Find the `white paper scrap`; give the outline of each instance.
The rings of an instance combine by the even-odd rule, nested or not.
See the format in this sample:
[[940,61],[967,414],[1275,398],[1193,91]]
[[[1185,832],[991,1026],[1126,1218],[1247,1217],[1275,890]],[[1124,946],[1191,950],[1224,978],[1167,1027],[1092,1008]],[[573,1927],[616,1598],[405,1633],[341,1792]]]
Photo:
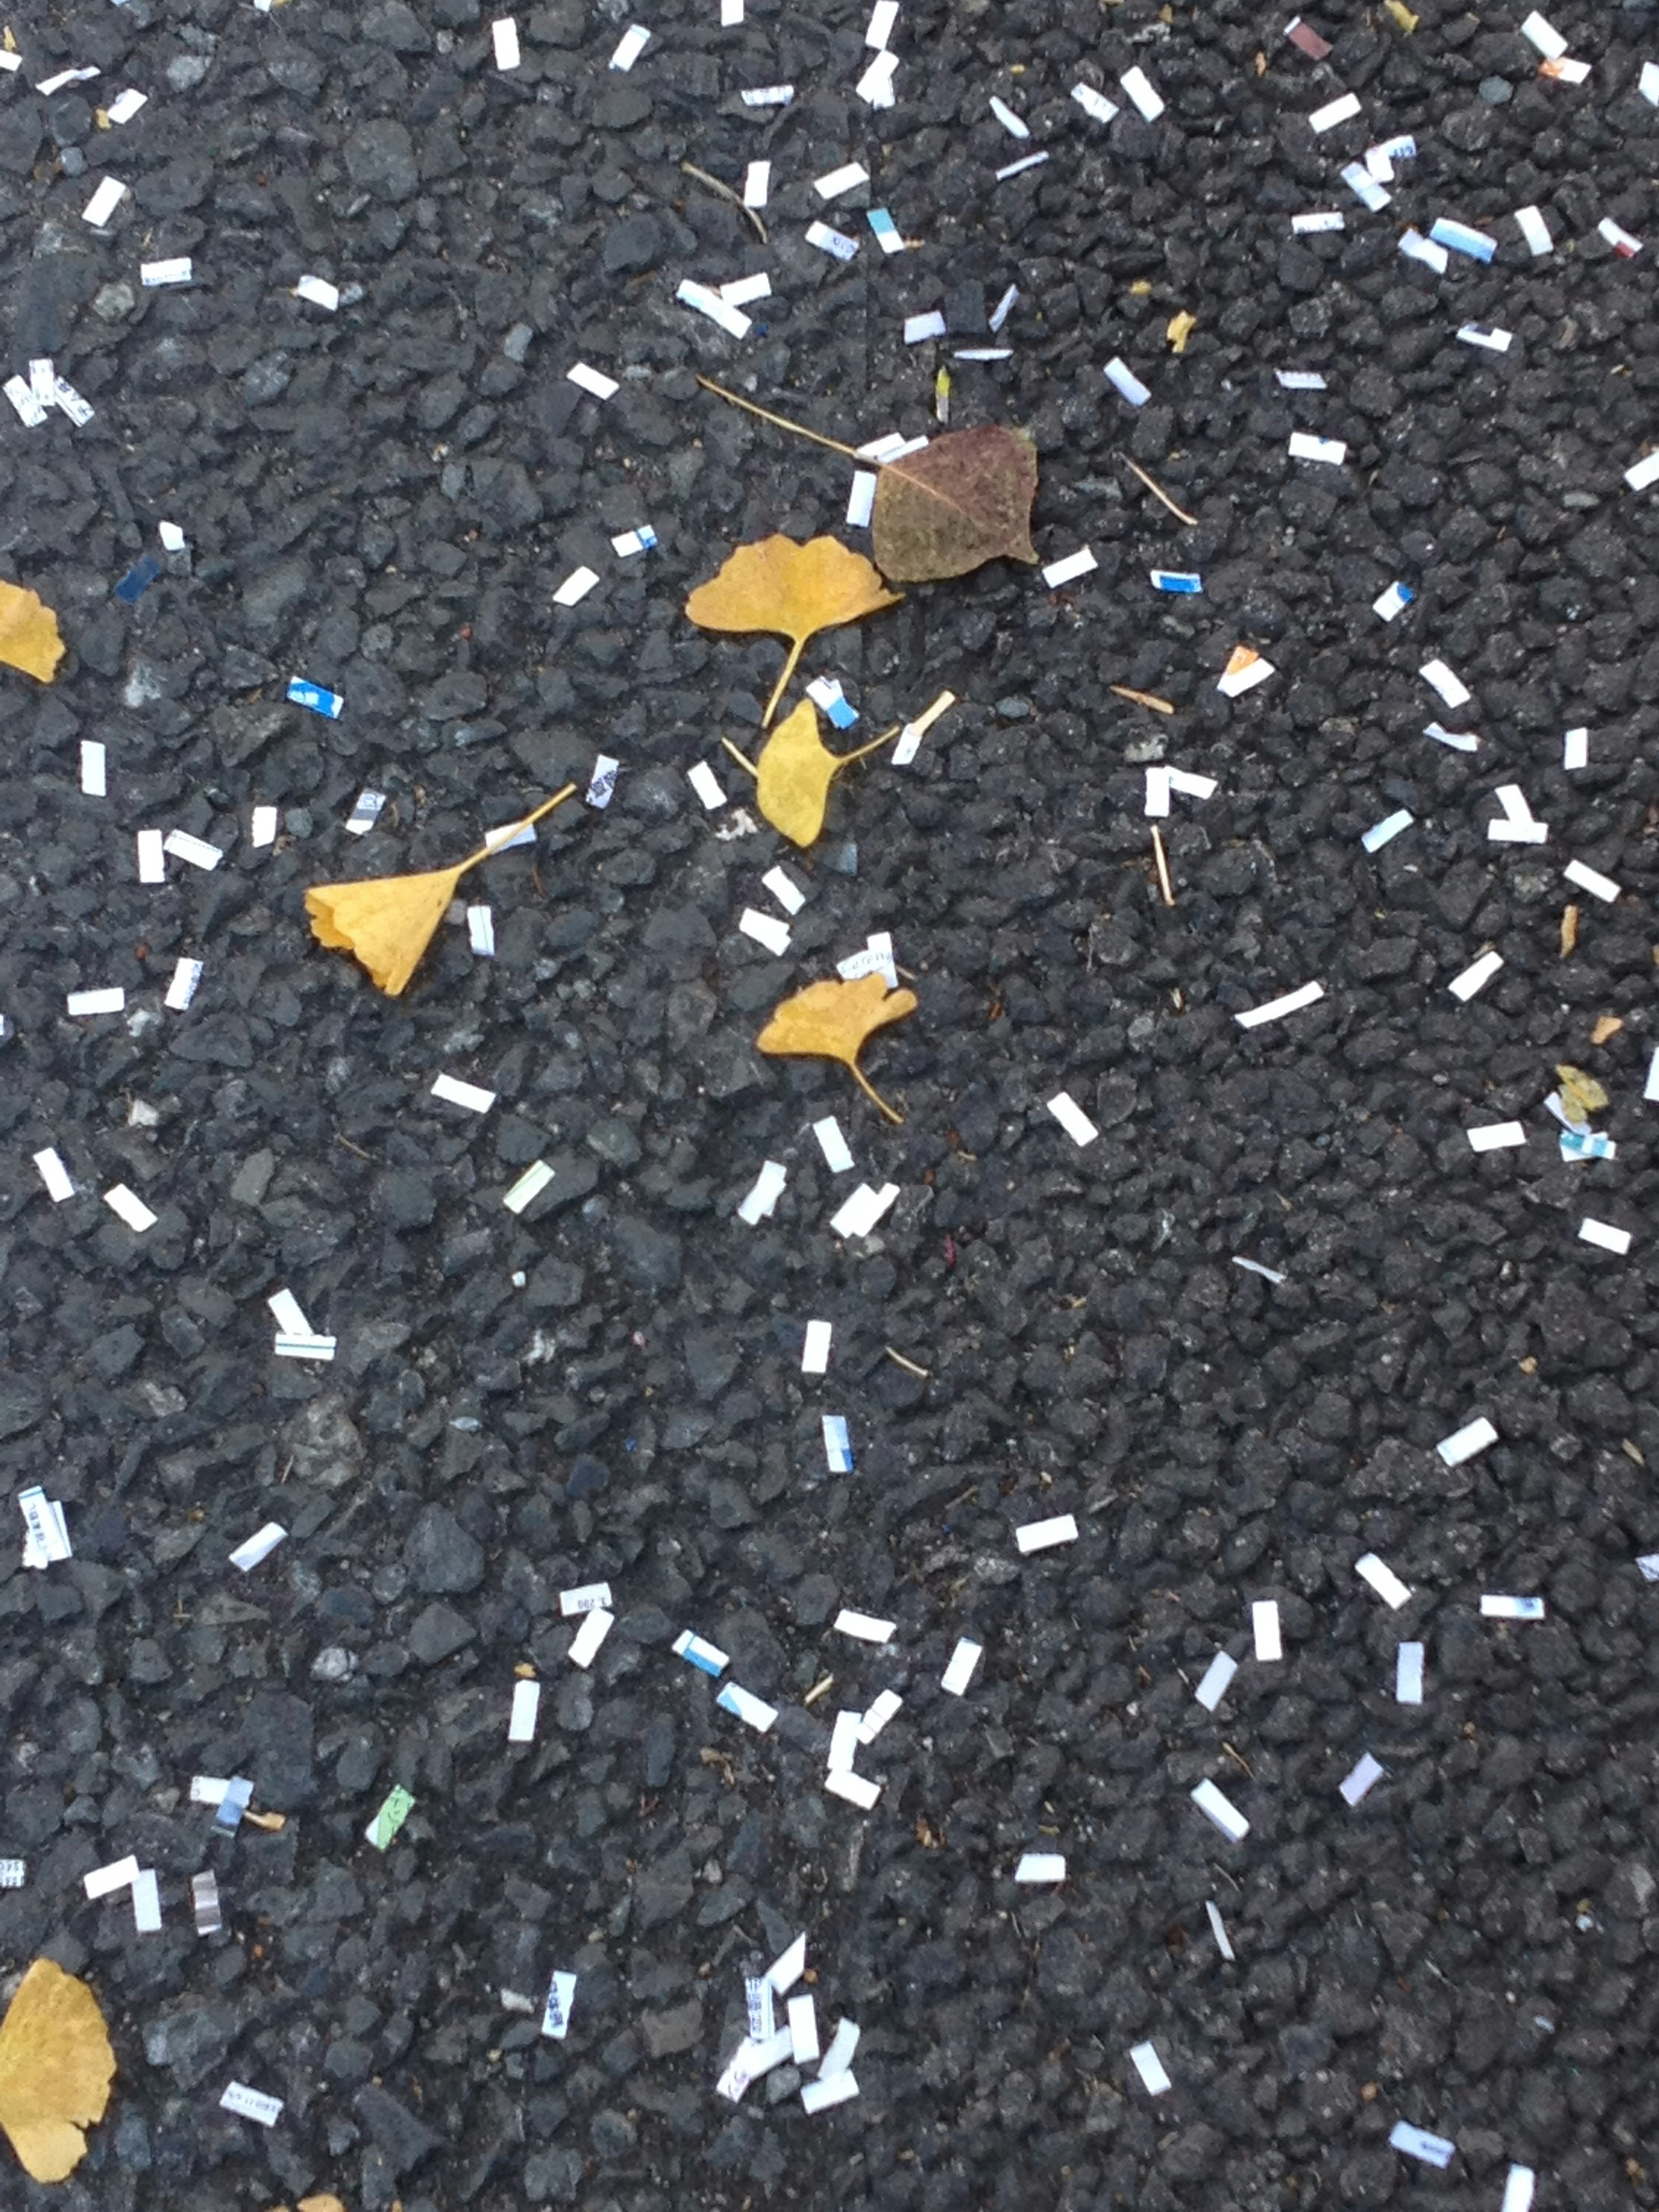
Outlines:
[[145,289],[158,289],[189,284],[192,280],[192,263],[190,256],[171,258],[151,263],[140,263],[141,286]]
[[810,2115],[856,2098],[860,2093],[855,2076],[848,2069],[827,2077],[821,2071],[818,2079],[803,2085],[800,2094],[803,2108]]
[[1045,566],[1042,572],[1044,583],[1051,589],[1057,588],[1096,570],[1098,565],[1091,548],[1086,545],[1077,551]]
[[128,192],[128,186],[113,177],[106,175],[98,185],[82,215],[82,220],[90,227],[103,228]]
[[533,1199],[555,1179],[555,1170],[544,1161],[538,1160],[526,1169],[503,1195],[502,1205],[516,1214],[522,1213]]
[[1468,702],[1473,695],[1444,662],[1437,658],[1422,665],[1419,672],[1421,677],[1437,693],[1447,707],[1454,709]]
[[1210,1712],[1215,1711],[1237,1671],[1237,1662],[1224,1651],[1218,1651],[1210,1662],[1194,1692],[1194,1700]]
[[1340,1785],[1340,1795],[1350,1807],[1357,1805],[1387,1771],[1368,1751],[1362,1757]]
[[769,1160],[764,1162],[759,1175],[738,1209],[738,1218],[749,1226],[757,1225],[761,1220],[770,1217],[787,1182],[788,1171],[784,1164]]
[[1071,88],[1070,96],[1092,120],[1103,124],[1109,123],[1119,112],[1118,106],[1096,88],[1079,82]]
[[1084,1147],[1094,1141],[1100,1133],[1097,1127],[1066,1091],[1061,1091],[1048,1101],[1048,1109],[1078,1146]]
[[630,71],[650,40],[651,32],[646,27],[635,23],[626,31],[611,55],[609,64],[611,70],[623,72]]
[[1397,1703],[1420,1705],[1424,1701],[1424,1670],[1425,1646],[1422,1641],[1402,1641],[1396,1647],[1395,1698]]
[[280,2117],[284,2106],[283,2100],[259,2093],[248,2086],[233,2080],[226,2087],[218,2102],[222,2108],[268,2127],[273,2126]]
[[107,795],[106,746],[100,741],[82,740],[80,745],[81,789],[83,794],[102,798]]
[[1060,1883],[1066,1880],[1066,1857],[1060,1854],[1041,1852],[1027,1852],[1023,1855],[1015,1869],[1013,1879],[1017,1883],[1033,1884]]
[[831,1473],[848,1473],[853,1471],[854,1462],[848,1420],[843,1415],[823,1414],[821,1425],[828,1471]]
[[192,1001],[204,970],[204,963],[197,959],[181,957],[177,962],[164,999],[164,1005],[171,1011],[185,1011]]
[[1579,1240],[1620,1256],[1627,1255],[1631,1247],[1632,1232],[1589,1217],[1582,1218],[1578,1234]]
[[1273,665],[1252,647],[1242,644],[1235,647],[1215,687],[1226,697],[1237,697],[1270,678],[1276,672]]
[[1319,234],[1340,232],[1346,230],[1346,220],[1342,212],[1332,210],[1313,210],[1293,214],[1291,219],[1291,232],[1296,235]]
[[1212,1781],[1206,1778],[1200,1783],[1190,1793],[1193,1802],[1218,1829],[1232,1841],[1240,1841],[1249,1831],[1249,1823]]
[[810,1992],[787,2001],[787,2012],[793,2063],[799,2067],[819,2058],[820,2048],[814,2001]]
[[867,527],[871,520],[878,479],[876,471],[860,470],[854,472],[845,519],[851,527]]
[[878,1191],[861,1183],[846,1200],[830,1221],[831,1232],[843,1238],[868,1237],[896,1201],[900,1193],[896,1185],[886,1184]]
[[949,1694],[959,1697],[966,1693],[982,1655],[983,1646],[965,1638],[957,1642],[941,1680],[941,1688]]
[[775,916],[763,915],[752,908],[745,908],[739,919],[738,929],[775,957],[782,957],[787,953],[791,940],[791,933],[787,923]]
[[1479,1609],[1482,1617],[1522,1620],[1540,1620],[1546,1617],[1546,1600],[1537,1595],[1482,1595]]
[[[564,607],[571,607],[580,603],[599,581],[598,573],[581,565],[562,582],[552,594],[552,604]],[[747,327],[747,319],[738,317],[739,320]]]
[[1237,1015],[1235,1018],[1238,1026],[1249,1029],[1283,1018],[1314,1004],[1325,995],[1323,984],[1316,980],[1279,998]]
[[258,1565],[286,1540],[289,1532],[282,1524],[270,1522],[264,1524],[228,1555],[228,1563],[243,1573],[247,1573]]
[[824,1785],[826,1790],[866,1811],[872,1810],[880,1798],[882,1785],[847,1768],[832,1768],[826,1775]]
[[1289,440],[1289,453],[1291,458],[1337,465],[1346,461],[1346,446],[1344,441],[1326,439],[1305,432],[1291,432]]
[[835,2034],[819,2067],[818,2078],[821,2082],[849,2071],[859,2045],[861,2031],[856,2023],[844,2017],[838,2023]]
[[1164,111],[1165,104],[1139,66],[1134,66],[1119,75],[1120,84],[1143,118],[1148,122],[1155,121]]
[[1367,854],[1372,854],[1384,847],[1413,824],[1415,818],[1408,810],[1401,809],[1372,826],[1361,837],[1362,847]]
[[495,1102],[496,1093],[441,1073],[434,1081],[429,1095],[479,1115],[489,1112]]
[[889,46],[899,15],[899,0],[876,0],[863,41],[866,48],[882,52]]
[[1316,134],[1321,134],[1360,114],[1361,103],[1357,94],[1348,92],[1310,113],[1308,118],[1310,128]]
[[148,95],[131,88],[125,88],[110,101],[105,112],[112,125],[123,125],[148,103]]
[[864,1714],[857,1729],[858,1741],[866,1746],[874,1740],[902,1708],[903,1699],[892,1690],[884,1690],[878,1694]]
[[870,173],[861,163],[852,161],[815,179],[814,188],[820,198],[828,203],[870,182]]
[[803,1932],[771,1963],[764,1978],[777,1996],[786,1996],[805,1972],[807,1937]]
[[1533,11],[1520,25],[1521,34],[1530,41],[1546,58],[1557,58],[1567,52],[1567,42],[1538,11]]
[[339,289],[330,281],[308,274],[301,276],[293,288],[294,295],[331,313],[337,311],[340,296]]
[[507,1740],[511,1743],[530,1743],[535,1737],[542,1687],[538,1681],[520,1680],[514,1684]]
[[136,1856],[131,1855],[89,1871],[83,1878],[84,1893],[88,1900],[96,1900],[130,1887],[140,1870]]
[[1483,1416],[1477,1418],[1437,1443],[1435,1449],[1444,1464],[1449,1467],[1460,1465],[1486,1449],[1498,1440],[1498,1433],[1489,1419]]
[[769,1732],[778,1717],[776,1709],[734,1682],[728,1682],[717,1695],[716,1703],[725,1711],[761,1733]]
[[1477,1153],[1524,1146],[1527,1140],[1524,1126],[1517,1120],[1494,1124],[1480,1125],[1468,1128],[1466,1133],[1471,1148]]
[[1488,951],[1481,955],[1449,983],[1448,988],[1451,994],[1466,1002],[1478,994],[1504,965],[1503,957],[1495,951]]
[[1563,742],[1563,769],[1569,771],[1582,769],[1589,765],[1589,732],[1587,726],[1581,726],[1565,732]]
[[1412,1595],[1410,1588],[1373,1552],[1360,1558],[1356,1563],[1355,1571],[1392,1609],[1398,1609],[1408,1601]]
[[747,208],[759,210],[767,205],[769,191],[770,161],[753,161],[747,165],[743,195],[743,204]]
[[823,1375],[827,1372],[832,1334],[832,1323],[827,1321],[814,1319],[806,1322],[801,1360],[801,1372],[807,1374]]
[[1171,2089],[1172,2082],[1152,2043],[1148,2041],[1132,2047],[1128,2054],[1147,2092],[1153,2096],[1163,2094]]
[[1535,2182],[1534,2169],[1517,2164],[1511,2164],[1508,2171],[1500,2212],[1529,2212],[1533,2203]]
[[556,1971],[552,1975],[539,2033],[545,2039],[562,2040],[567,2037],[578,1977],[574,1972]]
[[1576,858],[1562,870],[1565,879],[1603,902],[1611,903],[1621,896],[1621,888],[1618,883]]
[[1283,1650],[1279,1609],[1276,1601],[1253,1601],[1251,1610],[1255,1657],[1258,1662],[1269,1663],[1283,1660]]
[[1448,2166],[1456,2148],[1453,2141],[1434,2136],[1402,2120],[1396,2123],[1389,2137],[1390,2146],[1407,2155],[1443,2169]]
[[1079,1530],[1075,1517],[1070,1513],[1020,1525],[1015,1530],[1017,1547],[1022,1555],[1077,1540]]
[[275,805],[259,805],[252,809],[250,833],[250,845],[256,848],[268,848],[275,843],[278,830],[278,810]]
[[1659,478],[1659,448],[1643,457],[1625,472],[1625,481],[1632,490],[1642,490]]
[[826,1162],[832,1173],[839,1174],[851,1170],[854,1165],[854,1160],[835,1117],[826,1116],[812,1124],[812,1128]]
[[896,1623],[843,1608],[838,1613],[833,1624],[836,1631],[858,1640],[880,1644],[887,1644],[895,1632]]
[[857,96],[872,107],[890,108],[895,105],[893,88],[898,58],[890,50],[877,54],[854,87]]
[[104,1201],[136,1233],[144,1233],[155,1225],[159,1218],[125,1184],[117,1183],[104,1193]]
[[175,829],[168,832],[164,841],[164,851],[207,872],[216,870],[224,856],[222,849],[182,830]]
[[1224,1923],[1218,1906],[1212,1900],[1206,1900],[1206,1909],[1212,1932],[1224,1960],[1232,1963],[1236,1957],[1235,1950],[1227,1934]]
[[1115,356],[1106,363],[1103,374],[1130,405],[1139,408],[1146,404],[1151,397],[1150,390],[1129,368],[1121,357]]
[[[681,281],[675,295],[679,301],[704,314],[734,337],[743,338],[752,326],[751,319],[711,288],[690,279]],[[590,577],[592,572],[580,568],[562,591],[568,591],[579,578]],[[561,600],[556,593],[556,603],[574,604],[569,600]],[[583,585],[583,592],[592,586]]]
[[727,795],[721,787],[711,768],[706,762],[697,762],[687,772],[688,778],[702,805],[708,811],[715,811],[728,804]]
[[567,379],[597,398],[608,400],[620,388],[617,380],[582,362],[576,362],[567,373]]
[[819,221],[814,221],[803,234],[808,244],[841,261],[849,261],[857,255],[858,240]]
[[70,1018],[88,1018],[101,1014],[123,1012],[125,1005],[125,994],[124,987],[107,987],[67,994],[66,998],[66,1012]]
[[612,1605],[612,1589],[608,1581],[569,1588],[560,1593],[559,1601],[561,1617],[574,1618],[585,1615],[599,1609],[610,1609]]
[[55,1148],[46,1148],[33,1154],[33,1163],[53,1203],[61,1203],[73,1198],[76,1188]]
[[947,325],[942,311],[933,310],[905,318],[903,328],[903,341],[908,345],[916,344],[943,337],[946,335]]
[[567,1656],[572,1664],[584,1670],[590,1667],[614,1624],[615,1615],[603,1607],[597,1607],[584,1614]]

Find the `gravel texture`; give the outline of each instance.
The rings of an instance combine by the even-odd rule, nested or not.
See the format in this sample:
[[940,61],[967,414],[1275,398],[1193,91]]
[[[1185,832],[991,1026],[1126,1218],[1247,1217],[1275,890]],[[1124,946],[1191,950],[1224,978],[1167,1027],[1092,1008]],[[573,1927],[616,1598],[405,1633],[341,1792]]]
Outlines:
[[[76,1558],[38,1574],[0,1551],[1,1850],[28,1863],[0,1908],[5,1966],[46,1948],[99,1990],[121,2060],[113,2106],[71,2183],[5,2197],[76,2212],[252,2212],[327,2187],[354,2212],[684,2212],[791,2204],[911,2212],[1281,2212],[1423,2204],[1497,2212],[1511,2161],[1536,2168],[1540,2212],[1655,2204],[1656,1604],[1634,1562],[1658,1544],[1652,988],[1659,863],[1654,498],[1622,483],[1655,423],[1653,8],[1556,7],[1585,84],[1541,80],[1514,4],[1329,13],[1323,64],[1241,5],[904,0],[896,109],[862,104],[864,0],[720,26],[713,0],[654,0],[634,70],[608,70],[627,8],[550,0],[520,15],[522,65],[500,73],[477,0],[64,2],[12,17],[26,66],[0,82],[0,313],[7,376],[49,354],[96,416],[0,424],[3,568],[58,608],[72,653],[52,688],[0,674],[0,1468],[64,1503]],[[720,732],[751,745],[781,647],[695,632],[681,602],[740,540],[844,529],[847,465],[708,398],[701,371],[852,441],[933,424],[933,374],[1015,283],[1006,363],[956,365],[953,421],[1024,424],[1040,448],[1042,559],[1091,545],[1098,570],[1059,592],[1001,564],[813,646],[876,731],[957,690],[912,769],[850,771],[811,857],[753,826]],[[572,807],[469,881],[495,913],[493,963],[452,925],[402,1001],[308,939],[307,883],[449,862],[604,750],[623,763],[608,811]],[[858,2099],[811,2118],[786,2065],[732,2107],[713,2088],[744,2027],[744,1978],[805,1929],[822,2030],[859,2021]],[[757,1055],[765,1013],[884,929],[921,1004],[867,1053],[896,1130],[830,1065]],[[822,1790],[830,1723],[892,1686],[904,1709],[858,1763],[884,1790],[867,1815]],[[1543,1103],[1566,1061],[1606,1083],[1616,1161],[1568,1165]],[[161,1876],[162,1933],[82,1893],[85,1871],[131,1851]],[[1163,824],[1177,904],[1160,901],[1143,810],[1147,763],[1218,778]],[[757,1735],[668,1647],[690,1626],[781,1717]],[[608,1578],[619,1618],[590,1672],[570,1668],[559,1590]],[[736,929],[780,858],[809,893],[782,960]],[[192,1774],[246,1775],[283,1830],[214,1838]],[[742,342],[674,301],[675,286],[770,270]],[[268,1296],[286,1286],[339,1347],[331,1367],[273,1359]],[[228,857],[140,887],[131,838],[143,826],[192,831]],[[1100,126],[1067,96],[1139,63],[1169,106]],[[1396,245],[1448,214],[1500,240],[1437,277]],[[1337,173],[1397,131],[1419,146],[1373,215]],[[766,159],[771,245],[679,165],[732,182]],[[190,540],[131,608],[111,593],[166,518]],[[858,1178],[902,1194],[867,1240],[825,1225]],[[1489,842],[1496,783],[1522,786],[1548,843]],[[500,2004],[579,1975],[568,2040]],[[544,1681],[537,1741],[505,1741],[514,1667]],[[1455,2141],[1443,2175],[1388,2148],[1400,2118]],[[1229,1845],[1188,1798],[1210,1776],[1253,1824]],[[231,2077],[286,2100],[269,2131],[217,2109]],[[1279,672],[1233,702],[1214,680],[1241,640]],[[733,1218],[766,1158],[790,1170],[769,1223]],[[1255,1030],[1233,1016],[1316,977],[1316,1006]],[[1427,1644],[1426,1703],[1394,1703],[1399,1639]],[[1451,1469],[1432,1447],[1480,1413],[1501,1441]],[[1072,1512],[1077,1543],[1022,1558],[1017,1525]],[[416,1804],[384,1855],[362,1833],[393,1783]],[[226,1930],[196,1937],[187,1877],[216,1872]],[[1213,1717],[1190,1693],[1218,1647],[1243,1663]],[[1414,1590],[1394,1613],[1353,1575],[1371,1551]],[[499,1094],[483,1118],[429,1097],[445,1071]],[[245,1578],[226,1554],[272,1519],[289,1540]],[[1252,1659],[1250,1602],[1273,1598],[1286,1656]],[[80,220],[100,173],[132,187],[106,232]],[[965,1698],[938,1687],[960,1635],[986,1646]],[[1483,1620],[1486,1592],[1541,1595],[1542,1623]],[[115,983],[127,1013],[69,1021],[64,994]],[[858,1168],[832,1177],[809,1125],[833,1112]],[[1015,1889],[1026,1849],[1066,1854],[1062,1887]],[[344,695],[334,723],[283,701],[294,674]],[[1476,695],[1445,711],[1415,672],[1438,656]],[[825,208],[811,179],[856,158],[872,185]],[[1102,1131],[1079,1150],[1045,1108],[1065,1088]],[[898,1624],[884,1649],[835,1632],[842,1605]],[[1488,945],[1506,964],[1468,1004],[1445,988]],[[556,1179],[520,1218],[501,1194],[538,1157]],[[819,217],[861,240],[845,269],[802,242]],[[863,222],[866,198],[921,246],[884,258]],[[823,1414],[848,1418],[856,1471],[826,1473]],[[98,1200],[118,1182],[160,1217],[137,1236]],[[1527,1146],[1476,1156],[1465,1129],[1515,1117]],[[1342,466],[1291,460],[1294,428],[1346,441]],[[189,254],[189,289],[143,290],[140,262]],[[1626,1259],[1577,1240],[1586,1213],[1636,1232]],[[799,1371],[808,1319],[835,1324],[829,1375]],[[1364,115],[1316,138],[1304,118],[1349,87]],[[80,792],[82,739],[108,745],[110,798]],[[1576,856],[1623,886],[1609,905],[1563,884]],[[187,1012],[161,1005],[180,956],[206,963]],[[30,1161],[51,1145],[78,1188],[54,1206]],[[1338,1785],[1368,1749],[1387,1776],[1352,1809]],[[1150,2039],[1174,2084],[1152,2100],[1127,2055]],[[702,758],[735,797],[706,814],[684,776]],[[1198,518],[1181,527],[1121,465],[1127,454]],[[1154,595],[1150,567],[1202,572],[1199,599]],[[106,131],[94,108],[130,82],[149,105]],[[1102,375],[1118,355],[1152,390],[1136,412]],[[951,337],[906,349],[902,319],[938,307]],[[1511,218],[1535,204],[1556,246],[1534,260]],[[1372,858],[1360,833],[1401,807],[1417,822]],[[343,825],[365,787],[389,802],[361,843]],[[567,381],[578,358],[621,380],[604,403]],[[1419,734],[1435,716],[1481,738],[1468,757]],[[1342,234],[1291,236],[1294,212],[1340,208]],[[1456,341],[1468,320],[1514,332],[1502,356]],[[306,273],[341,287],[337,314],[291,296]],[[1419,597],[1386,626],[1370,603],[1395,578]],[[601,585],[568,611],[550,594],[581,563]],[[746,111],[739,88],[787,82],[790,106]],[[648,521],[658,550],[623,561],[610,538]]]

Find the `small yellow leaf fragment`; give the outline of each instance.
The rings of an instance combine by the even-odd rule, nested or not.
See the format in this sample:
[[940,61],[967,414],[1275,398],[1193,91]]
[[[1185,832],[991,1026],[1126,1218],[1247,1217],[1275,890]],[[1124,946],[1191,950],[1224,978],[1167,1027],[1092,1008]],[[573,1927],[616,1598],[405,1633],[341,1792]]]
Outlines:
[[1264,52],[1258,50],[1254,58],[1254,67],[1255,75],[1259,77],[1266,74],[1268,65],[1267,58]]
[[94,111],[94,118],[95,126],[101,131],[107,131],[112,127],[110,118],[106,111],[100,109]]
[[1176,356],[1183,355],[1191,335],[1197,325],[1197,318],[1188,311],[1183,309],[1172,317],[1166,326],[1166,338]]
[[1579,909],[1577,904],[1568,904],[1563,908],[1560,927],[1560,957],[1568,958],[1576,949],[1578,933]]
[[904,988],[890,993],[884,975],[873,973],[852,980],[826,981],[810,986],[780,1004],[757,1041],[758,1048],[769,1055],[823,1056],[842,1061],[888,1121],[899,1124],[904,1118],[886,1104],[865,1078],[858,1064],[860,1051],[873,1030],[908,1016],[919,1005],[915,994]]
[[84,2130],[103,2117],[117,2063],[97,1997],[86,1983],[67,1973],[49,1958],[35,1960],[23,1977],[0,2027],[0,2123],[24,2167],[36,2182],[54,2183],[67,2179],[87,2152]]
[[1561,1102],[1567,1113],[1575,1121],[1586,1121],[1608,1105],[1608,1093],[1595,1078],[1577,1067],[1565,1064],[1558,1064],[1555,1072],[1559,1081]]
[[56,614],[32,590],[0,580],[0,661],[46,683],[51,683],[65,649],[59,633]]
[[536,1666],[529,1662],[520,1662],[515,1665],[514,1673],[516,1678],[525,1680],[538,1680]]
[[1132,296],[1139,297],[1150,296],[1152,289],[1151,281],[1143,278],[1133,281],[1129,288]]
[[287,1815],[278,1813],[244,1809],[243,1819],[245,1823],[267,1832],[282,1832],[286,1827]]
[[1622,1018],[1609,1015],[1604,1015],[1598,1018],[1592,1030],[1590,1041],[1593,1046],[1601,1046],[1621,1031],[1625,1025]]
[[1419,18],[1404,3],[1404,0],[1385,0],[1386,10],[1399,27],[1408,35],[1419,27]]
[[346,2212],[346,2209],[337,2196],[330,2193],[313,2196],[300,2200],[297,2212]]

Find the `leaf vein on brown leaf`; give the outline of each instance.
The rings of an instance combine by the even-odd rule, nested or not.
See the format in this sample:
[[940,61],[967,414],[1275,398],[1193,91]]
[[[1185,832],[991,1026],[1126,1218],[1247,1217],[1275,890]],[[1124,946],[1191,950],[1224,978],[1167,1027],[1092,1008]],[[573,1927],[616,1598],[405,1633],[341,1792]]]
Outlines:
[[1036,450],[1028,438],[1002,424],[948,433],[919,452],[881,468],[872,518],[872,549],[881,573],[899,583],[938,580],[965,574],[999,556],[1035,564],[1037,556],[1030,538],[1030,515],[1038,481]]

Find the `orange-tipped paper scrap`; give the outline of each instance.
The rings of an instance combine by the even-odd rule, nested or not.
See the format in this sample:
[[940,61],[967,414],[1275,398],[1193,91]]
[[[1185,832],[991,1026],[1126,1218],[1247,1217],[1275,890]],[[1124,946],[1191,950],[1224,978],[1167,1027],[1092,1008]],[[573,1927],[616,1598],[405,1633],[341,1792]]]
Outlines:
[[98,2000],[86,1983],[67,1973],[49,1958],[35,1959],[21,1980],[0,2028],[0,2122],[20,2160],[34,2181],[58,2183],[72,2173],[88,2149],[84,2130],[102,2118],[117,2064]]
[[400,995],[409,982],[465,873],[501,848],[516,830],[534,823],[574,793],[576,786],[570,783],[518,823],[498,831],[459,864],[442,871],[310,887],[305,896],[314,937],[323,945],[350,951],[367,969],[375,986],[387,995]]
[[56,614],[32,591],[9,582],[0,581],[0,662],[21,670],[44,683],[51,683],[65,649],[58,630]]

